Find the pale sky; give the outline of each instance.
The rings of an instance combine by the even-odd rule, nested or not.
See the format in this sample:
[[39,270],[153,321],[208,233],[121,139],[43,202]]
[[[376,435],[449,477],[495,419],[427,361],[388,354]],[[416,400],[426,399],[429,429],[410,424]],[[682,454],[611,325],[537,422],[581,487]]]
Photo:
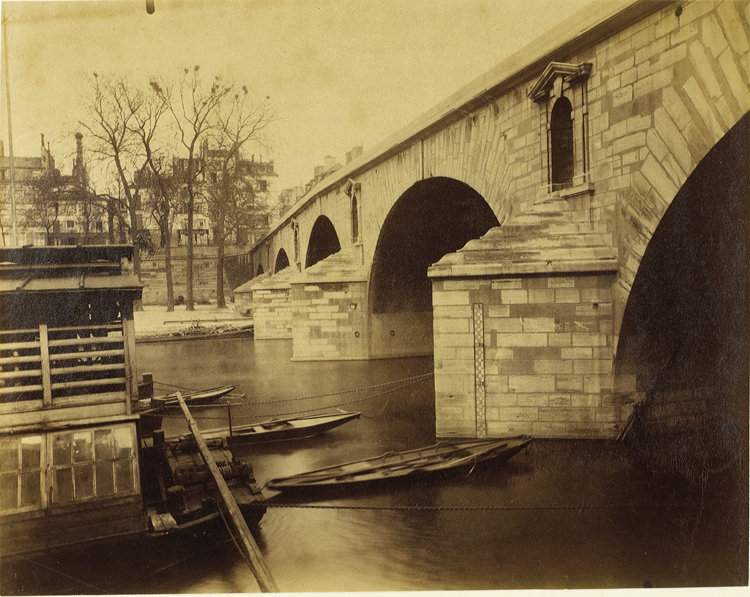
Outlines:
[[[269,96],[279,118],[271,131],[272,151],[257,151],[273,159],[279,176],[275,191],[306,182],[327,154],[344,164],[346,152],[360,143],[367,150],[559,23],[594,0],[155,0],[155,14],[147,15],[145,0],[29,1],[2,2],[2,16],[7,28],[14,156],[39,156],[40,136],[43,132],[62,173],[70,173],[79,121],[87,118],[81,107],[82,92],[93,72],[144,80],[157,75],[175,79],[184,68],[199,65],[203,74],[218,74],[249,87],[258,97]],[[0,135],[8,154],[8,135],[4,65],[0,97]]]

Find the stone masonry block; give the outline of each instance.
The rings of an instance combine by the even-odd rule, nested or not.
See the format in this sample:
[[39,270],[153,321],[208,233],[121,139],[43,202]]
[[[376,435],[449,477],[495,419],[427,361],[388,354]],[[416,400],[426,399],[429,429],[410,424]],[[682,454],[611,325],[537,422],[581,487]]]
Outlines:
[[568,332],[557,332],[548,335],[548,346],[561,347],[570,346],[572,343],[572,334]]
[[488,313],[490,318],[510,317],[510,305],[489,305]]
[[579,375],[555,375],[555,388],[557,392],[582,392],[584,387],[583,380],[583,376]]
[[520,320],[524,332],[554,332],[556,328],[555,319],[553,318],[548,318],[538,317],[536,318],[532,317],[530,318],[524,318]]
[[573,288],[557,288],[555,291],[555,303],[578,303],[581,301],[580,296],[580,290]]
[[536,407],[508,407],[500,409],[498,415],[501,421],[535,421],[539,419],[538,413],[539,409]]
[[542,392],[553,393],[555,390],[555,377],[552,375],[521,375],[519,376],[509,376],[508,381],[509,391],[517,393],[537,393]]
[[547,340],[548,334],[544,333],[498,333],[497,336],[498,347],[513,347],[536,346],[547,346]]
[[503,304],[524,304],[528,302],[528,290],[501,290],[501,300]]
[[544,303],[555,303],[555,291],[552,289],[532,289],[534,288],[528,290],[528,302],[537,304]]
[[612,360],[599,360],[591,359],[589,360],[580,360],[574,361],[574,368],[573,372],[576,374],[608,374],[612,372]]
[[595,421],[595,413],[594,409],[576,408],[563,408],[539,407],[539,421],[573,422],[588,421]]
[[517,318],[486,318],[484,324],[486,331],[493,331],[501,333],[519,333],[524,331],[522,320]]
[[561,360],[535,360],[533,366],[534,373],[543,374],[569,374],[573,373],[573,361]]
[[593,347],[598,346],[608,346],[608,338],[606,334],[594,333],[572,333],[572,345],[575,347],[582,347],[589,346]]
[[433,305],[462,305],[469,304],[469,291],[455,291],[445,291],[433,294]]
[[548,281],[548,288],[574,288],[576,285],[576,278],[572,277],[550,277]]
[[522,289],[522,280],[519,278],[507,278],[509,279],[492,280],[491,286],[493,290],[505,290]]

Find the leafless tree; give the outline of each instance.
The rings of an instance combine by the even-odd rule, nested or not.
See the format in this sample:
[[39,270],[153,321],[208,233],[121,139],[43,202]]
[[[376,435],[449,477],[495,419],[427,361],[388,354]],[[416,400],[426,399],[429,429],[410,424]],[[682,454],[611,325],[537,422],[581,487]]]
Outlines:
[[187,156],[184,161],[179,173],[175,172],[184,182],[187,193],[186,209],[187,213],[186,305],[188,311],[194,310],[193,276],[194,242],[194,222],[195,200],[199,192],[199,179],[203,171],[204,160],[201,155],[201,147],[204,139],[217,125],[217,113],[222,102],[232,89],[223,83],[219,77],[215,77],[208,83],[199,73],[200,67],[196,66],[192,69],[185,69],[176,90],[168,102],[178,133],[177,138]]
[[157,133],[161,127],[162,117],[169,112],[171,88],[163,82],[152,79],[149,83],[150,90],[131,94],[129,99],[132,116],[129,127],[139,140],[145,156],[146,165],[139,173],[138,180],[139,188],[144,188],[147,196],[143,204],[160,227],[161,245],[165,253],[165,269],[167,296],[167,312],[174,311],[174,293],[171,242],[173,208],[175,204],[176,191],[172,175],[167,165],[167,149],[159,144]]
[[265,208],[259,188],[257,168],[263,165],[243,159],[243,147],[252,142],[259,143],[265,141],[263,134],[273,117],[267,102],[255,103],[250,99],[247,87],[243,86],[225,98],[217,112],[218,124],[212,135],[212,139],[217,149],[212,152],[206,167],[216,174],[216,181],[210,180],[207,184],[207,202],[213,227],[214,241],[217,247],[216,284],[217,307],[226,308],[224,292],[224,261],[226,241],[231,235],[251,226],[258,213]]
[[111,209],[122,210],[128,214],[127,225],[131,239],[137,245],[134,254],[134,272],[140,276],[140,253],[138,249],[140,228],[138,217],[140,190],[135,179],[135,173],[146,165],[146,159],[140,147],[139,141],[132,129],[134,123],[133,98],[137,94],[124,79],[114,79],[93,73],[86,99],[89,121],[80,123],[93,141],[89,148],[91,152],[108,165],[113,167],[120,184],[117,197],[111,194],[106,196]]

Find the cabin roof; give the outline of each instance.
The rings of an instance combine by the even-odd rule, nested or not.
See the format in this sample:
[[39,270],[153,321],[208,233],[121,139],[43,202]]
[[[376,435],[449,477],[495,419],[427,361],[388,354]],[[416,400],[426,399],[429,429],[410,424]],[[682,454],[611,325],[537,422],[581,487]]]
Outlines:
[[18,293],[78,292],[111,290],[141,292],[143,285],[129,267],[129,261],[133,254],[133,247],[129,245],[108,245],[102,246],[0,248],[0,294]]

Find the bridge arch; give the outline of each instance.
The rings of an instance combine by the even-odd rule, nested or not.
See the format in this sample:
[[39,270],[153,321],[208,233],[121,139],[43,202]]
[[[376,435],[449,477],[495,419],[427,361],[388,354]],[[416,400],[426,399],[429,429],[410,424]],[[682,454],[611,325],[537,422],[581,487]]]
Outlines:
[[[748,327],[748,230],[750,186],[747,167],[749,155],[747,140],[750,136],[750,115],[746,115],[714,147],[694,169],[663,216],[645,250],[624,311],[615,362],[615,375],[635,377],[637,394],[643,399],[633,432],[642,446],[650,445],[649,458],[656,454],[686,462],[700,453],[701,462],[710,457],[720,459],[747,449],[748,363],[750,357],[746,335]],[[670,438],[668,446],[662,443],[666,437]]]
[[312,266],[333,254],[337,253],[341,248],[340,242],[334,226],[328,217],[321,215],[316,220],[312,228],[308,244],[305,262],[305,269]]
[[428,268],[446,254],[458,250],[470,240],[478,238],[499,223],[493,210],[481,195],[467,184],[448,177],[434,177],[415,183],[399,197],[384,220],[376,245],[371,269],[369,291],[371,309],[373,353],[388,357],[395,349],[415,354],[432,352],[432,286],[427,274]]
[[276,258],[274,268],[274,273],[277,273],[289,266],[290,264],[286,251],[282,247],[278,252]]

